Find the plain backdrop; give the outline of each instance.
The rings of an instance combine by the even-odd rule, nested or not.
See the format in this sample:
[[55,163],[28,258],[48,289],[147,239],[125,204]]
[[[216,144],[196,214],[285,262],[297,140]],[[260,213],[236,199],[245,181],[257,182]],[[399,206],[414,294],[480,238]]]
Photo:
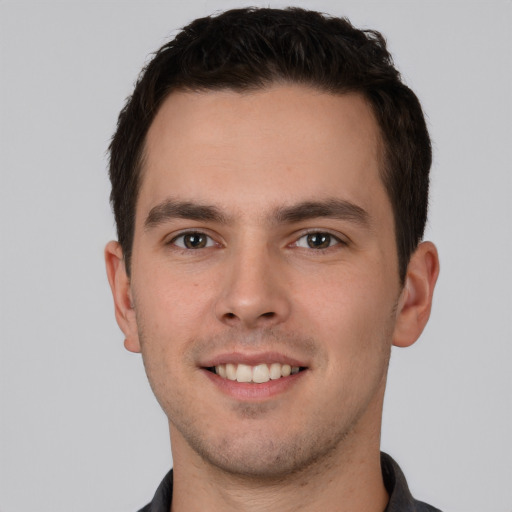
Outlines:
[[[0,171],[0,296],[0,512],[135,512],[150,499],[171,462],[166,419],[148,387],[140,356],[127,353],[113,315],[113,305],[104,270],[103,246],[115,233],[109,202],[106,151],[118,114],[148,56],[193,18],[228,8],[249,5],[286,6],[287,2],[233,1],[4,1],[0,2]],[[429,325],[416,346],[393,351],[384,415],[382,447],[402,465],[414,495],[449,512],[512,512],[512,297],[512,140],[511,1],[322,1],[298,1],[293,4],[349,17],[356,26],[382,30],[406,82],[416,91],[426,111],[434,145],[430,218],[427,236],[439,246],[442,268]]]

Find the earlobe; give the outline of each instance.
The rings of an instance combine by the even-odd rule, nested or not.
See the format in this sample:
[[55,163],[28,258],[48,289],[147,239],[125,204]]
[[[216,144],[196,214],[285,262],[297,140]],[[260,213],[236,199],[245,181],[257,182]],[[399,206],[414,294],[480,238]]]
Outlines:
[[117,322],[125,337],[124,345],[126,349],[132,352],[140,352],[140,347],[135,312],[133,308],[133,301],[129,278],[126,271],[122,249],[119,243],[115,241],[110,241],[105,248],[105,260],[108,279],[113,296],[115,308],[115,314]]
[[422,242],[411,257],[408,267],[404,287],[397,306],[397,318],[393,338],[394,346],[406,347],[412,345],[420,336],[429,318],[432,304],[433,293],[439,272],[439,260],[437,250],[434,244],[430,242]]

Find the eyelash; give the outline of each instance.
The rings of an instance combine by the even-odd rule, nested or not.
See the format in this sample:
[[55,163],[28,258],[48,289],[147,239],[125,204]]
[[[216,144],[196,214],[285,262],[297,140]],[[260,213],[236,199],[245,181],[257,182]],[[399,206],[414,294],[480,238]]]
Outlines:
[[[327,231],[313,230],[303,234],[298,238],[290,245],[306,250],[310,249],[316,252],[322,253],[331,249],[337,246],[344,246],[349,245],[339,237]],[[321,248],[319,247],[316,248],[312,247],[302,247],[298,245],[300,240],[301,240],[313,235],[317,235],[329,237],[329,246]]]
[[[172,238],[168,243],[168,245],[173,245],[178,249],[184,251],[190,251],[208,248],[218,245],[213,239],[213,238],[204,232],[192,230],[190,231],[183,232],[178,235]],[[194,235],[206,238],[206,246],[196,248],[186,247],[184,241],[185,237]],[[183,246],[181,246],[176,243],[178,239],[183,239]]]
[[[309,250],[310,249],[316,252],[322,252],[327,251],[338,245],[346,246],[347,242],[341,239],[337,236],[327,231],[314,230],[304,233],[288,246]],[[209,248],[219,244],[210,236],[206,233],[202,231],[196,231],[192,230],[190,231],[183,232],[171,239],[168,243],[168,245],[172,245],[179,250],[188,252],[196,250]],[[326,247],[310,247],[300,246],[299,242],[303,239],[313,235],[325,237],[329,237],[329,245]],[[206,245],[202,247],[186,247],[184,241],[186,236],[193,236],[193,235],[206,238]],[[183,240],[183,245],[178,245],[177,241],[181,239]]]

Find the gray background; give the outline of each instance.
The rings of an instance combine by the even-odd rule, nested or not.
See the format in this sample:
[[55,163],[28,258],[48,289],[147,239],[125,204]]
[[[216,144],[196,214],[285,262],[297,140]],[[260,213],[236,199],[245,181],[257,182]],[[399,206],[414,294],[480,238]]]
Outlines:
[[[105,242],[116,236],[109,207],[105,152],[119,111],[144,61],[178,28],[198,16],[240,5],[285,6],[285,2],[214,1],[0,2],[1,89],[0,94],[1,349],[0,354],[0,512],[134,511],[148,501],[171,462],[166,421],[148,387],[139,356],[124,351],[106,279],[102,253]],[[295,4],[349,17],[356,26],[382,30],[406,81],[418,94],[427,113],[435,149],[428,237],[438,244],[442,267],[430,323],[420,341],[412,348],[393,351],[384,418],[382,446],[400,462],[417,497],[429,501],[448,512],[512,511],[512,411],[511,398],[512,314],[511,51],[512,3],[508,1],[324,1],[297,1]]]

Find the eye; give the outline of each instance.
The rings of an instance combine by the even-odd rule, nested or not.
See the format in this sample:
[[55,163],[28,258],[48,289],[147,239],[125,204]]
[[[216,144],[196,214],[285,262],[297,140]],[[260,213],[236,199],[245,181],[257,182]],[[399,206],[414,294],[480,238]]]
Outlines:
[[180,235],[176,237],[171,240],[171,244],[183,249],[201,249],[214,246],[215,242],[208,236],[204,233],[200,232],[188,232]]
[[296,241],[294,245],[298,247],[314,249],[325,249],[343,242],[340,239],[329,233],[325,232],[311,232],[301,237]]

